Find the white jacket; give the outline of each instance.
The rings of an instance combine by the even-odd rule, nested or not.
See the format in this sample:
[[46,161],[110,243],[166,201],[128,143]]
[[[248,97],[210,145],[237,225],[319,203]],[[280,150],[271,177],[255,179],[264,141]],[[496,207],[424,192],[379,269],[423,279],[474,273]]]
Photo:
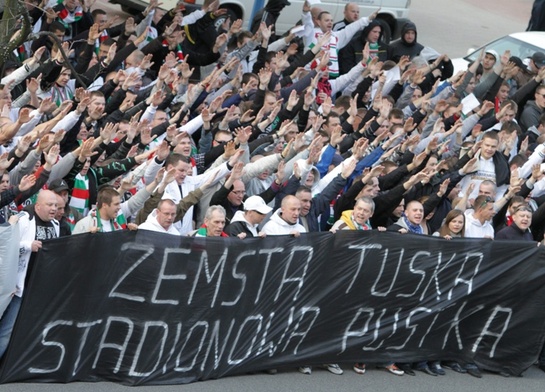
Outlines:
[[[23,293],[26,275],[32,251],[32,244],[36,237],[36,220],[33,215],[32,218],[27,212],[23,212],[23,214],[18,221],[20,237],[19,250],[19,259],[17,277],[17,281],[15,295],[21,297]],[[60,234],[60,226],[58,221],[52,220],[57,238]]]

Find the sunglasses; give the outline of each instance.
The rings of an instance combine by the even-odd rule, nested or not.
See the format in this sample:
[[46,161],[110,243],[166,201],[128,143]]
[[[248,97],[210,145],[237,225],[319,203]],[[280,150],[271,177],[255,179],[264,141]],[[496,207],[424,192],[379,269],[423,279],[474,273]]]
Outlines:
[[493,199],[489,197],[486,197],[481,203],[479,207],[479,209],[480,209],[484,208],[487,204],[493,202]]

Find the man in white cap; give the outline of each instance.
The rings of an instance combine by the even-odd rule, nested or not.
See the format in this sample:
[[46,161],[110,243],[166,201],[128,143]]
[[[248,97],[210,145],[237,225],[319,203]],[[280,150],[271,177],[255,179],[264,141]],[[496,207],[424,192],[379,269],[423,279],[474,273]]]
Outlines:
[[260,196],[250,196],[243,203],[244,207],[244,211],[237,211],[233,217],[230,224],[225,228],[225,232],[232,237],[237,236],[242,239],[249,237],[265,236],[265,232],[258,232],[258,227],[265,217],[265,216],[271,212],[272,208],[268,206]]
[[498,61],[499,60],[499,56],[497,52],[491,49],[487,50],[486,49],[485,55],[482,62],[483,70],[483,72],[482,77],[493,72],[493,69],[495,65]]

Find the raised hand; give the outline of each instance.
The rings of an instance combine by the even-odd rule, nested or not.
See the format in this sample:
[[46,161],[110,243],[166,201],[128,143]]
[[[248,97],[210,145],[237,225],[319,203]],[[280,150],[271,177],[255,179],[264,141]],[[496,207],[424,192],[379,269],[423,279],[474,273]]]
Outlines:
[[36,178],[35,175],[31,174],[29,175],[25,175],[21,180],[18,186],[19,190],[19,191],[23,192],[29,189],[33,186],[34,186],[36,182]]

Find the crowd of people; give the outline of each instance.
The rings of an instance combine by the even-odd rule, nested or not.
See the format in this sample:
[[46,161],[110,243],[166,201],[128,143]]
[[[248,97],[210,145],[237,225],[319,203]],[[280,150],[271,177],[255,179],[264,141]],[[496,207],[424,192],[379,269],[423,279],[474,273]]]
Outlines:
[[[375,230],[438,236],[451,240],[464,237],[542,242],[544,233],[545,207],[545,181],[541,164],[545,156],[545,53],[537,52],[525,60],[487,49],[465,70],[455,74],[448,54],[441,54],[421,43],[414,23],[405,24],[399,40],[388,45],[382,41],[382,27],[373,14],[361,17],[356,3],[347,3],[343,20],[336,23],[328,12],[305,3],[301,11],[302,30],[276,35],[275,20],[289,1],[269,0],[270,13],[250,31],[242,30],[243,20],[214,21],[226,14],[216,1],[206,0],[201,10],[186,15],[183,4],[165,12],[152,0],[143,12],[118,23],[92,0],[26,2],[35,38],[19,46],[4,65],[0,88],[0,222],[20,226],[18,276],[13,297],[0,322],[0,358],[5,353],[21,302],[29,264],[44,241],[62,236],[130,229],[149,230],[180,236],[227,237],[299,236],[310,232],[348,230]],[[445,374],[440,362],[427,362],[380,365],[395,375],[413,374],[416,369],[433,376]],[[447,362],[448,368],[481,377],[476,365]],[[471,94],[481,103],[473,111],[464,111],[460,101]],[[330,364],[326,368],[337,375],[343,372],[338,365]],[[358,374],[366,373],[364,362],[353,365]],[[545,371],[545,352],[540,357],[540,368]],[[311,368],[303,365],[300,372],[311,374]]]

